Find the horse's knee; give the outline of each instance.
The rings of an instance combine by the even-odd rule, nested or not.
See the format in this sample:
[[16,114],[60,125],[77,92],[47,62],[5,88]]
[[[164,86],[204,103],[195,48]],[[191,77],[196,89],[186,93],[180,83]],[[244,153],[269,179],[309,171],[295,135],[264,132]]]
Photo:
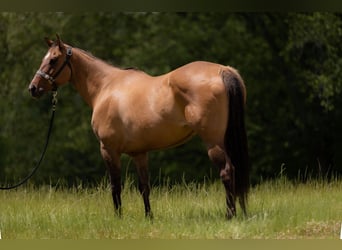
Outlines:
[[221,169],[222,168],[224,167],[226,163],[226,159],[224,151],[220,148],[220,147],[216,146],[209,149],[208,150],[208,155],[212,162]]
[[221,169],[220,170],[220,176],[223,182],[224,181],[234,181],[234,166],[233,166],[230,164],[226,163],[225,167]]

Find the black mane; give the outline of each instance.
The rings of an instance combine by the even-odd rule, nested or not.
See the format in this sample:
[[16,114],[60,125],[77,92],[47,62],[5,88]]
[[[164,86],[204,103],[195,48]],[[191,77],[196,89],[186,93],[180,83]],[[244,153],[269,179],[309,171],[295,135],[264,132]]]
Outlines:
[[141,71],[139,68],[135,67],[126,67],[122,69],[124,70],[128,70]]

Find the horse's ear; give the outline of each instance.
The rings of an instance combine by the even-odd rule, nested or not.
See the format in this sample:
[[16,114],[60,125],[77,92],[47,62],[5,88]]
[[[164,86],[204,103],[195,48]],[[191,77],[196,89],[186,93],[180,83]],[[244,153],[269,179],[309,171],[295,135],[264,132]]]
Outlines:
[[57,38],[56,42],[60,49],[61,49],[65,46],[64,45],[61,39],[60,40],[60,36],[57,34],[56,33],[56,38]]
[[46,37],[45,38],[44,37],[45,41],[49,47],[51,47],[53,43],[54,42],[50,39]]

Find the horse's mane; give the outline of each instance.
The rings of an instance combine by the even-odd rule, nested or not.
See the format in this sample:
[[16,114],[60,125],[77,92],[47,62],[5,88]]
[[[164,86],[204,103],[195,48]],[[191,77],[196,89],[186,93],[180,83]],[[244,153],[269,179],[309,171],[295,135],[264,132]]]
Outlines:
[[77,49],[87,56],[91,58],[91,59],[98,60],[106,64],[114,67],[117,68],[124,70],[128,70],[141,71],[139,68],[135,67],[123,67],[123,68],[119,66],[113,64],[109,62],[95,56],[90,52],[79,48],[75,48]]
[[138,68],[136,67],[135,67],[126,67],[121,69],[126,70],[142,71]]
[[83,50],[84,49],[76,48],[78,50],[90,57],[94,59],[101,60],[101,59],[94,56],[91,52]]

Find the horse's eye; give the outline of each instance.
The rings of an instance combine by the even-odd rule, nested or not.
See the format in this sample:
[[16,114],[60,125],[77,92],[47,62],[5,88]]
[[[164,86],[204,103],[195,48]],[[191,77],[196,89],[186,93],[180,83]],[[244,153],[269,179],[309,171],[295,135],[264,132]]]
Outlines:
[[52,66],[56,64],[57,60],[57,58],[51,58],[49,64]]

